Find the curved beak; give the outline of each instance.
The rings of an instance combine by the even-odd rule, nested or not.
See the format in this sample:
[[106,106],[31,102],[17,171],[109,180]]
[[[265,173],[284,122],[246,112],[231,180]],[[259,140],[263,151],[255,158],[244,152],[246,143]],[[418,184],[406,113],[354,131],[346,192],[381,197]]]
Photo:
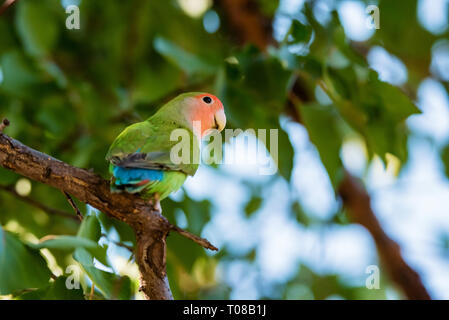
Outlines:
[[214,116],[215,121],[216,129],[221,132],[224,128],[226,124],[226,117],[224,111],[224,109],[221,109],[215,113]]

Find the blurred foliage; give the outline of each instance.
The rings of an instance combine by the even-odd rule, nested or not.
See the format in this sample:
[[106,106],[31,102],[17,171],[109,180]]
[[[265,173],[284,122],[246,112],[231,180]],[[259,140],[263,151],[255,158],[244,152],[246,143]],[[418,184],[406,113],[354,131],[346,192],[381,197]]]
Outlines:
[[[44,259],[40,254],[38,250],[33,250],[24,244],[11,233],[0,229],[0,235],[2,240],[0,250],[1,254],[0,267],[1,274],[0,283],[0,294],[7,294],[30,288],[40,287],[46,285],[49,279],[51,274]],[[28,268],[32,267],[33,272]]]
[[[370,161],[376,155],[387,161],[386,155],[394,155],[403,165],[407,160],[407,140],[410,134],[405,123],[406,117],[420,112],[413,102],[418,85],[429,73],[432,43],[448,35],[435,36],[424,29],[416,19],[416,1],[379,1],[382,27],[365,43],[353,43],[346,36],[337,14],[333,12],[328,22],[319,23],[312,7],[321,1],[307,1],[302,11],[291,15],[292,23],[284,38],[264,52],[250,44],[238,46],[218,0],[208,9],[219,13],[220,27],[216,33],[206,33],[202,18],[189,16],[176,1],[110,0],[106,3],[98,0],[79,0],[81,27],[78,31],[65,28],[66,13],[59,0],[19,0],[0,17],[0,116],[5,116],[13,123],[5,132],[26,144],[76,166],[87,168],[107,177],[107,167],[104,156],[110,143],[125,126],[150,116],[161,105],[181,92],[197,90],[216,93],[225,105],[229,128],[279,128],[279,178],[289,185],[295,156],[290,138],[280,120],[293,112],[305,126],[335,189],[342,176],[341,147],[348,137],[357,137],[367,148]],[[138,297],[138,277],[117,270],[110,260],[117,255],[117,245],[134,246],[135,238],[129,227],[89,208],[81,225],[74,220],[49,214],[24,203],[4,192],[0,192],[0,233],[5,240],[0,243],[0,294],[23,299],[87,299],[93,288],[96,299],[128,299]],[[220,271],[228,262],[243,261],[257,265],[257,246],[244,254],[234,252],[225,246],[215,255],[210,255],[197,245],[175,234],[168,237],[167,267],[171,287],[175,298],[229,298],[232,291]],[[267,298],[308,299],[323,299],[331,297],[366,299],[384,299],[386,290],[368,290],[361,284],[354,286],[334,274],[322,275],[301,264],[296,275],[277,288],[261,289],[260,295]],[[175,223],[181,215],[186,218],[188,230],[199,235],[213,216],[214,206],[210,199],[198,201],[184,191],[181,196],[163,201],[164,214]],[[381,46],[402,60],[408,68],[408,82],[399,88],[380,80],[378,74],[366,62],[365,54],[371,46]],[[330,222],[317,219],[305,211],[295,195],[289,204],[294,223],[303,228],[349,223],[343,211],[339,210]],[[40,200],[50,207],[72,212],[63,195],[50,187],[32,182],[31,198]],[[264,205],[264,196],[270,193],[270,184],[246,187],[249,197],[242,208],[243,218],[253,219]],[[81,290],[64,290],[67,267],[74,264],[81,267],[83,279]],[[253,3],[269,18],[277,15],[278,1],[258,0]],[[19,176],[0,168],[0,185],[14,186]],[[297,79],[306,92],[292,100],[291,92]],[[442,150],[442,158],[449,173],[449,146]],[[125,250],[123,258],[132,260],[133,256]],[[48,235],[60,235],[43,241],[38,240]],[[317,96],[320,89],[327,102]]]
[[67,290],[66,284],[67,278],[63,276],[59,277],[53,282],[42,288],[28,292],[22,294],[17,297],[18,300],[84,300],[84,295],[82,289],[77,289]]
[[[366,287],[356,287],[347,285],[344,280],[339,276],[334,274],[320,275],[314,272],[309,268],[307,266],[301,265],[297,274],[288,284],[287,289],[284,294],[284,299],[319,299],[319,300],[327,298],[342,299],[365,299],[369,300],[386,299],[385,289],[375,290],[367,290]],[[381,284],[379,288],[385,288]]]

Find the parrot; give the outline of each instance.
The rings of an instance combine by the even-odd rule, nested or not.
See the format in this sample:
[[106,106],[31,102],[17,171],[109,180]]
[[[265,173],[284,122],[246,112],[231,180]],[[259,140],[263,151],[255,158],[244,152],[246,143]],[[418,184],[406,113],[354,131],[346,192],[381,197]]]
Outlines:
[[[196,139],[199,143],[190,143],[190,152],[199,152],[199,145],[202,139],[210,133],[210,129],[215,129],[221,132],[227,123],[223,103],[213,94],[198,92],[182,93],[162,106],[154,115],[144,121],[132,124],[124,129],[113,142],[105,158],[109,163],[109,169],[111,176],[111,192],[118,192],[137,193],[141,198],[146,199],[162,200],[182,186],[188,176],[193,176],[200,165],[196,163],[182,163],[176,164],[172,162],[170,156],[171,148],[179,142],[170,140],[171,134],[175,129],[183,129],[187,131],[191,140]],[[199,130],[195,130],[194,124],[200,124]]]

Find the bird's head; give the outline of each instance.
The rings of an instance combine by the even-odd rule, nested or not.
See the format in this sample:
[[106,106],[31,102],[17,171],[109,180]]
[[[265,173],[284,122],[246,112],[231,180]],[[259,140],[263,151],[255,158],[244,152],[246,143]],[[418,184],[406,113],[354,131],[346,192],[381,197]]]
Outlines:
[[194,126],[200,124],[200,136],[202,137],[207,134],[209,130],[216,129],[220,132],[223,130],[226,124],[226,118],[222,102],[214,95],[207,93],[192,92],[182,94],[172,100],[163,108],[170,113],[172,117],[178,118],[182,123],[182,125],[195,130]]
[[207,93],[201,93],[193,96],[192,104],[192,108],[190,110],[189,121],[199,121],[201,124],[201,136],[203,136],[207,130],[214,129],[218,130],[220,132],[223,130],[226,124],[226,117],[224,112],[224,108],[222,102],[215,96],[211,94]]

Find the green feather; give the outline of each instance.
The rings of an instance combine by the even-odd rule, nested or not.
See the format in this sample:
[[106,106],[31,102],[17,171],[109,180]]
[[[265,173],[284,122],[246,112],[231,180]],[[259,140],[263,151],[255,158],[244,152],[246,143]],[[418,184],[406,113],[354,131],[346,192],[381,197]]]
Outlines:
[[[138,190],[147,195],[157,192],[162,199],[173,191],[178,189],[184,182],[188,175],[194,175],[198,167],[198,163],[193,163],[193,155],[196,151],[199,155],[199,147],[198,143],[192,143],[197,139],[190,128],[188,121],[185,117],[186,111],[185,99],[200,94],[195,92],[180,95],[163,106],[153,116],[146,120],[129,126],[120,134],[112,144],[105,158],[113,165],[128,168],[140,168],[164,170],[164,179],[160,182],[149,185],[143,190]],[[188,131],[190,140],[190,147],[189,151],[191,160],[190,163],[185,163],[175,164],[170,159],[170,150],[180,141],[170,141],[170,136],[173,130],[182,128]]]

